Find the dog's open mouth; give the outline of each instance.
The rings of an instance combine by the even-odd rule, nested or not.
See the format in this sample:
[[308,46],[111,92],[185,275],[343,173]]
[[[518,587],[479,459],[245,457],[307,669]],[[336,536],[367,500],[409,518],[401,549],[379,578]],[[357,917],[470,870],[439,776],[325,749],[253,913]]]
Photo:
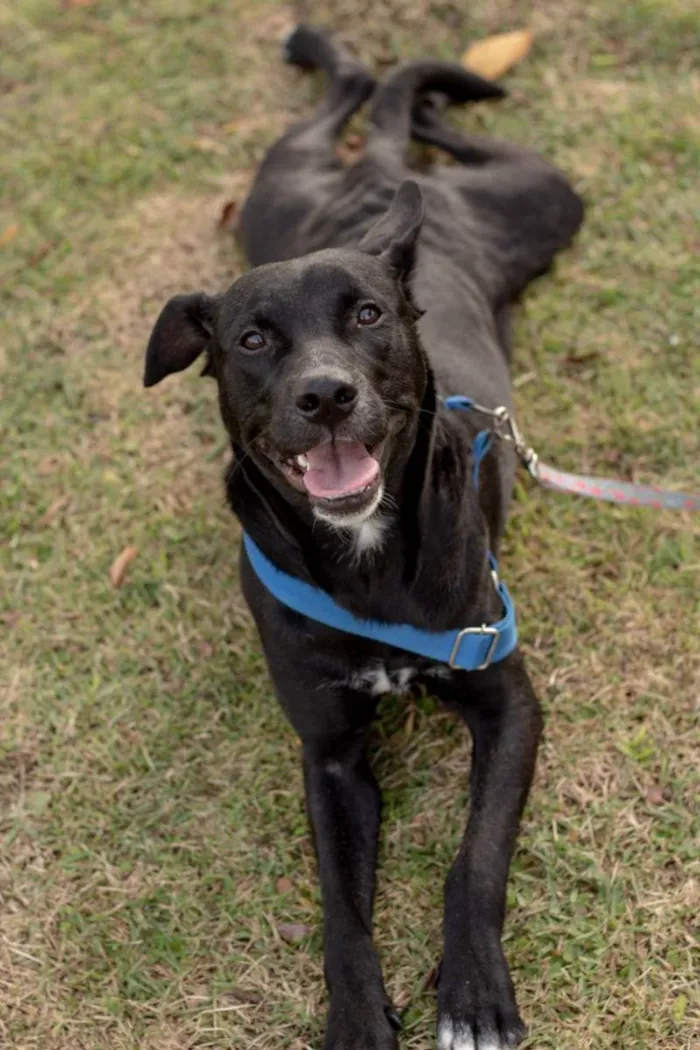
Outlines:
[[383,443],[370,447],[359,441],[341,439],[321,443],[296,456],[278,460],[278,465],[287,478],[298,490],[306,492],[319,516],[329,519],[339,519],[368,514],[374,510],[381,497],[381,476],[380,459]]

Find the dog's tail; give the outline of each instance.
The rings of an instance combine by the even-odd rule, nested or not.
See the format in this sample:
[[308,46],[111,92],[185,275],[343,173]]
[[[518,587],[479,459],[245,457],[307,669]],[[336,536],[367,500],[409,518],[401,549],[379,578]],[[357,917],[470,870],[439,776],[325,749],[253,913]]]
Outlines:
[[441,97],[453,104],[460,104],[504,97],[507,93],[500,85],[485,79],[455,63],[428,60],[409,62],[401,65],[378,87],[373,98],[369,116],[371,139],[389,141],[395,147],[406,148],[411,138],[414,112],[424,98],[431,95]]

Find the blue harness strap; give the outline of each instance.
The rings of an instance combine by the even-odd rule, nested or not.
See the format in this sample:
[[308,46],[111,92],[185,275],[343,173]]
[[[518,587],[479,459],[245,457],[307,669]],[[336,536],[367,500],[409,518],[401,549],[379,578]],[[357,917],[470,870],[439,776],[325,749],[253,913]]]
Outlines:
[[[483,430],[478,432],[473,441],[471,450],[472,456],[472,481],[474,488],[478,493],[481,462],[491,447],[494,435],[493,431]],[[443,399],[444,406],[451,410],[472,411],[475,406],[475,402],[466,396],[458,395],[453,395]]]
[[[503,617],[494,624],[441,632],[429,632],[404,623],[387,623],[358,618],[336,602],[324,591],[282,571],[268,559],[249,536],[244,533],[243,541],[248,558],[256,574],[268,591],[283,604],[296,612],[340,631],[381,643],[466,671],[482,670],[509,655],[517,645],[517,631],[514,606],[506,586],[498,579],[496,560],[489,554],[492,577],[503,608]],[[481,461],[491,445],[491,432],[481,431],[474,440],[472,448],[474,485],[477,490]],[[445,400],[446,408],[468,410],[474,405],[470,398],[453,397]]]
[[244,534],[243,540],[248,557],[257,576],[269,591],[281,602],[298,613],[338,630],[392,646],[462,670],[472,671],[484,669],[494,662],[504,659],[516,647],[517,635],[514,605],[505,585],[499,580],[496,585],[504,610],[504,616],[495,624],[442,632],[430,632],[416,628],[409,624],[386,623],[358,618],[337,603],[324,591],[278,569],[262,552],[248,535]]

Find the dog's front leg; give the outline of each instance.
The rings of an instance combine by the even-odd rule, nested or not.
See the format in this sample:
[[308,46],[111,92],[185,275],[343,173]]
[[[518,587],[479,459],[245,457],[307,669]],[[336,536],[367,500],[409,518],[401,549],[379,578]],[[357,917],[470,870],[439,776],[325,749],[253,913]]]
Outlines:
[[459,671],[438,691],[461,712],[471,730],[474,744],[471,780],[471,807],[465,837],[446,881],[444,909],[444,952],[438,987],[438,1050],[505,1050],[518,1044],[526,1032],[519,1016],[511,978],[501,943],[508,871],[519,827],[520,818],[532,780],[541,728],[540,708],[518,653],[502,664],[469,675],[460,683]]
[[363,659],[342,645],[343,636],[330,635],[330,653],[307,632],[303,632],[262,592],[262,610],[257,582],[248,563],[242,562],[243,589],[256,617],[275,690],[287,717],[302,741],[306,801],[314,840],[323,908],[324,968],[330,999],[324,1050],[397,1050],[394,1026],[398,1021],[385,992],[378,955],[372,939],[372,918],[381,804],[380,792],[366,756],[366,738],[377,709],[378,698],[346,684],[354,666]]
[[304,762],[307,802],[314,834],[323,903],[325,972],[330,995],[329,1015],[324,1050],[394,1050],[396,1039],[391,1023],[392,1013],[384,988],[379,961],[371,933],[377,845],[380,819],[380,793],[364,752],[364,732],[355,732],[334,740],[308,740],[304,742]]
[[290,631],[282,619],[259,619],[269,667],[281,705],[302,741],[307,806],[313,834],[322,896],[325,974],[330,1000],[324,1050],[396,1050],[395,1015],[386,995],[378,955],[372,939],[372,917],[381,803],[380,793],[366,756],[366,737],[377,708],[377,698],[344,684],[344,678],[351,673],[352,663],[340,672],[335,659],[327,663],[322,651],[314,652],[304,637]]

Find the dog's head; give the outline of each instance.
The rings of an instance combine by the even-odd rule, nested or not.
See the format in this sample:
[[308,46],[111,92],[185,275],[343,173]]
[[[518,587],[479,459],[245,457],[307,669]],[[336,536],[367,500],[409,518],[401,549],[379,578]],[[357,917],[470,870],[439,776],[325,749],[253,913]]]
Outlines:
[[325,250],[298,259],[262,266],[241,277],[220,298],[197,294],[175,297],[167,303],[156,323],[146,351],[145,386],[152,386],[171,373],[183,370],[205,352],[207,361],[204,372],[217,378],[222,416],[236,448],[249,455],[291,502],[308,501],[315,516],[339,526],[357,524],[372,515],[399,476],[415,438],[418,417],[427,382],[427,364],[416,333],[416,312],[407,289],[423,214],[421,194],[417,184],[409,180],[401,185],[388,211],[355,250]]

